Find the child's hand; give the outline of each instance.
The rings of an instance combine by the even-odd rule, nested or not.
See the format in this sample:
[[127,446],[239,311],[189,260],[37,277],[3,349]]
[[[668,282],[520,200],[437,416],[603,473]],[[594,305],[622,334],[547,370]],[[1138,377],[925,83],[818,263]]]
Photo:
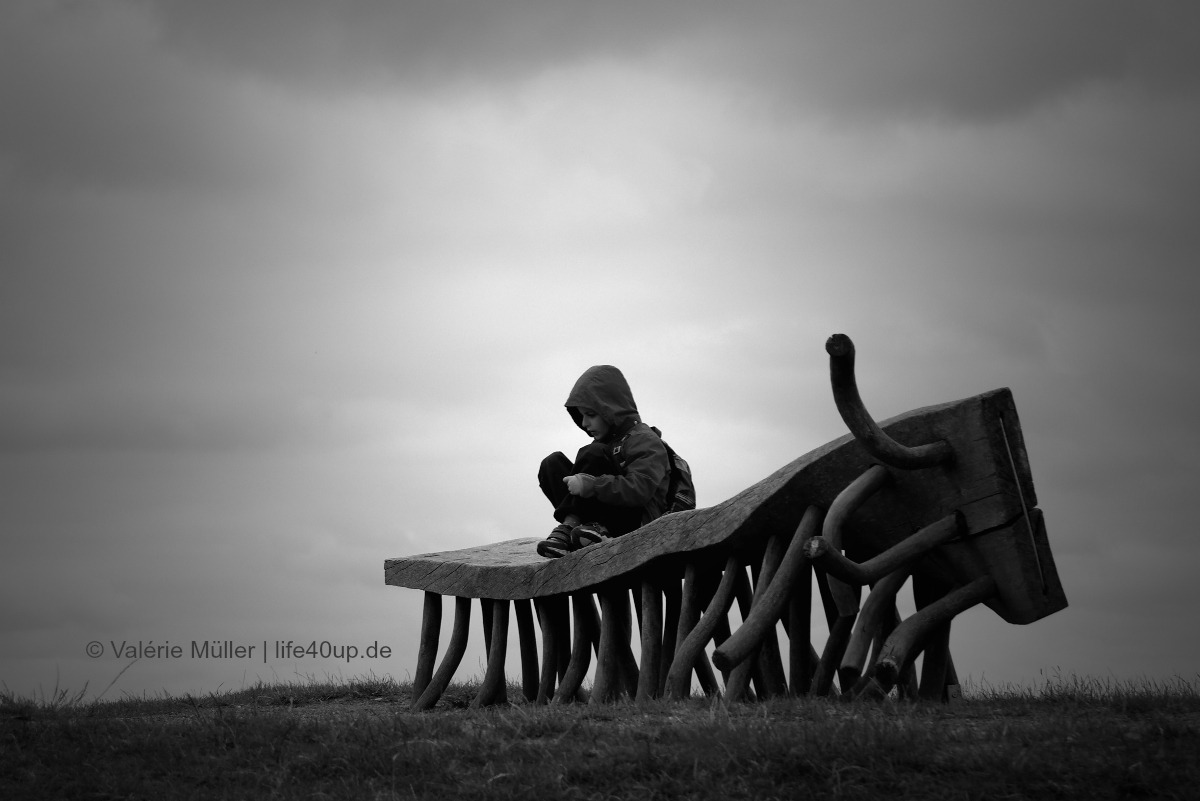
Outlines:
[[594,494],[594,485],[595,481],[594,477],[588,474],[579,473],[563,479],[570,494],[587,498]]

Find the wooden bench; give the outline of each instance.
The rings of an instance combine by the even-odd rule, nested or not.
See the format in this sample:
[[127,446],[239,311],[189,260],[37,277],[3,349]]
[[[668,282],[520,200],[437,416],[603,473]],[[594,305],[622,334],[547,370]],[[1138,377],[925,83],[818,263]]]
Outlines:
[[[424,591],[424,612],[413,691],[415,710],[433,707],[450,682],[467,646],[473,599],[480,599],[488,664],[474,705],[507,702],[505,666],[511,605],[516,612],[524,698],[536,703],[687,697],[694,674],[705,694],[722,694],[727,701],[785,694],[828,694],[836,692],[879,696],[898,686],[903,694],[940,699],[957,680],[948,646],[951,618],[982,602],[1009,623],[1028,624],[1067,606],[1036,498],[1015,404],[1008,388],[904,413],[877,426],[863,406],[854,380],[854,345],[842,334],[827,341],[835,401],[851,433],[801,457],[717,506],[664,516],[627,535],[551,560],[536,555],[537,537],[385,560],[386,583]],[[819,656],[810,643],[812,582],[816,582],[830,633]],[[444,595],[457,598],[451,638],[435,673]],[[917,611],[901,622],[895,595],[911,576]],[[790,672],[785,676],[776,623],[783,620]],[[597,661],[590,695],[581,688],[594,652]],[[732,631],[728,612],[736,600],[742,624]],[[640,662],[630,646],[635,630],[640,638]],[[542,633],[540,664],[533,611]],[[924,652],[919,683],[912,662]]]

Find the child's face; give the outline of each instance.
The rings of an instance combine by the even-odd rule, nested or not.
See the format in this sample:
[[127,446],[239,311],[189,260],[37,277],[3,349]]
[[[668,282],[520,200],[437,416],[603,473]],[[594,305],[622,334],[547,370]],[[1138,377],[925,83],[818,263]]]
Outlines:
[[580,407],[579,412],[581,416],[581,420],[582,428],[591,436],[597,440],[601,440],[608,434],[609,428],[608,423],[593,410],[585,407]]

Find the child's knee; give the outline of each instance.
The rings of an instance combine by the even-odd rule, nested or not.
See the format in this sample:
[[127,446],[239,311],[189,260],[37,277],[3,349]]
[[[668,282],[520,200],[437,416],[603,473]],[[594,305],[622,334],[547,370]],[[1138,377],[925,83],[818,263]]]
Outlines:
[[555,474],[567,475],[571,473],[571,461],[561,452],[556,452],[547,456],[541,461],[538,474],[540,478]]
[[592,442],[579,449],[573,468],[574,473],[586,473],[592,475],[611,475],[613,471],[613,466],[609,455],[607,446],[598,442]]

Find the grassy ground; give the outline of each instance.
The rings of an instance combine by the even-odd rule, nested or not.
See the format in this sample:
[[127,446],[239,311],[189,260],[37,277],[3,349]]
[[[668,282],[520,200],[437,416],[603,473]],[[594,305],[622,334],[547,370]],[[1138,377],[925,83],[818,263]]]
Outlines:
[[1079,679],[1055,680],[1036,690],[971,690],[953,704],[866,703],[813,698],[728,706],[702,698],[675,704],[545,707],[523,704],[480,710],[468,708],[477,686],[456,684],[433,712],[409,713],[410,687],[390,680],[368,679],[349,682],[263,685],[225,694],[87,703],[64,695],[34,701],[0,694],[0,798],[429,798],[710,799],[833,798],[1011,799],[1016,798],[1195,798],[1200,784],[1200,684],[1190,683],[1119,685]]

